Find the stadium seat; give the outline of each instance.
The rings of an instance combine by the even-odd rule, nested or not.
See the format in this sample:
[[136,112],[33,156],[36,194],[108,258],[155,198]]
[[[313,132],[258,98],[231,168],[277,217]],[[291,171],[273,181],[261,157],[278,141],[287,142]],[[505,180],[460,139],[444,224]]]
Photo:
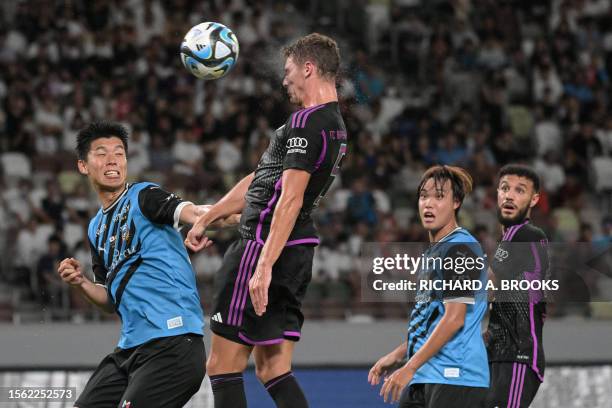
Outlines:
[[592,160],[592,168],[594,173],[595,181],[595,188],[597,192],[612,191],[612,158],[608,157],[598,157]]
[[30,161],[25,154],[18,152],[7,152],[0,155],[0,160],[5,177],[9,180],[17,180],[21,178],[30,178],[31,174],[32,174]]

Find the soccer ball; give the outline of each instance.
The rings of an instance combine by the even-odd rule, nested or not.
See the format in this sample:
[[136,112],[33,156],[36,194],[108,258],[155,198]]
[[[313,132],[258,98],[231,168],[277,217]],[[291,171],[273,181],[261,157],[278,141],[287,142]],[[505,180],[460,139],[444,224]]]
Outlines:
[[228,28],[220,23],[210,22],[204,22],[191,28],[182,41],[180,52],[181,61],[187,70],[194,75],[199,78],[207,80],[217,79],[226,75],[236,63],[239,52],[239,43],[234,33]]

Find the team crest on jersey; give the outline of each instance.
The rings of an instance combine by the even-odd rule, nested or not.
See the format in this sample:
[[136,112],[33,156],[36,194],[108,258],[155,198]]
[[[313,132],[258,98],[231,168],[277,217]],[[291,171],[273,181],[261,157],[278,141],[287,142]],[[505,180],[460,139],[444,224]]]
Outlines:
[[122,403],[122,408],[131,408],[131,401],[124,400],[123,405]]
[[495,258],[498,262],[502,262],[507,258],[509,254],[508,251],[500,247],[498,247],[495,254]]
[[130,233],[129,229],[127,225],[123,225],[121,228],[121,237],[123,241],[128,241],[128,240],[130,237]]

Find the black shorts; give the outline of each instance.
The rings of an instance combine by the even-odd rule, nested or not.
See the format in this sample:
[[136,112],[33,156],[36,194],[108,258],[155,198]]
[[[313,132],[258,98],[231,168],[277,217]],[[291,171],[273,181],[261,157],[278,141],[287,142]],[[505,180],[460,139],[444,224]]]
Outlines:
[[425,384],[414,384],[404,389],[397,408],[445,408],[449,407],[458,408],[481,408],[487,393],[487,388],[481,387],[459,386],[455,385],[431,383]]
[[485,408],[503,407],[514,408],[522,408],[529,407],[535,396],[541,384],[541,382],[536,373],[531,369],[529,365],[524,363],[502,362],[493,362],[489,364],[491,380],[489,390],[486,401]]
[[304,318],[301,309],[301,304],[311,278],[314,247],[303,245],[285,247],[272,269],[272,278],[268,293],[268,304],[263,316],[256,316],[249,294],[249,281],[255,270],[263,245],[251,240],[239,239],[230,245],[225,254],[221,268],[217,279],[215,305],[210,321],[212,332],[231,341],[246,345],[267,345],[278,344],[285,340],[299,341]]
[[166,408],[183,407],[192,396],[199,390],[205,374],[205,350],[202,336],[194,334],[187,334],[155,339],[131,349],[118,349],[104,358],[90,378],[74,405],[80,408],[108,408],[129,407]]

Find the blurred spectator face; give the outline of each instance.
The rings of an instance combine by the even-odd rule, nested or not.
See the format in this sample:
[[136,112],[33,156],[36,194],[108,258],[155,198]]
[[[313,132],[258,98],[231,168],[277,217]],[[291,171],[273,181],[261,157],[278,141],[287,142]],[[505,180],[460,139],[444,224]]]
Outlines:
[[531,208],[536,205],[539,199],[539,194],[535,192],[533,182],[527,178],[514,175],[504,175],[500,180],[497,191],[498,203],[498,219],[501,224],[507,227],[519,223],[527,217]]
[[301,106],[303,102],[305,79],[305,74],[313,74],[305,70],[309,69],[314,70],[314,66],[306,67],[305,65],[299,66],[294,62],[292,57],[288,57],[285,63],[283,85],[285,87],[291,103]]
[[127,176],[127,161],[125,148],[121,140],[117,137],[104,137],[96,139],[92,142],[86,160],[79,160],[78,167],[80,172],[88,177],[97,190],[102,191],[116,191],[124,188]]
[[419,194],[419,199],[418,203],[421,222],[424,228],[434,234],[446,226],[455,221],[455,211],[460,205],[458,201],[454,199],[450,180],[445,180],[443,185],[437,184],[433,178],[429,178],[423,186]]

